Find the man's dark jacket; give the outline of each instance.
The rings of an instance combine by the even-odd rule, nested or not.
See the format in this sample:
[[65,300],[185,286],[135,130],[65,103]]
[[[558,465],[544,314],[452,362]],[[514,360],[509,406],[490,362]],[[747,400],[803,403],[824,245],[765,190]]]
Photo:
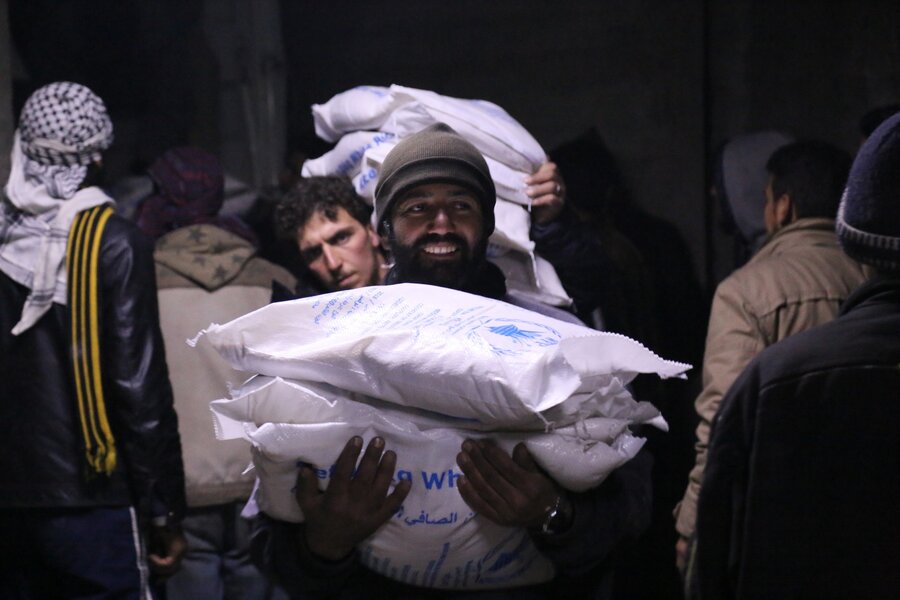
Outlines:
[[726,395],[714,424],[703,488],[699,499],[696,583],[702,598],[896,598],[900,592],[900,341],[900,276],[870,280],[849,297],[836,320],[789,338],[763,351],[745,370]]
[[110,476],[91,473],[87,465],[73,379],[68,307],[56,304],[32,327],[17,337],[9,333],[19,319],[28,290],[0,272],[0,509],[135,506],[143,518],[170,514],[177,520],[184,512],[184,487],[180,445],[158,318],[152,242],[128,221],[112,215],[101,237],[99,268],[99,292],[100,348],[106,406],[118,454],[116,467]]

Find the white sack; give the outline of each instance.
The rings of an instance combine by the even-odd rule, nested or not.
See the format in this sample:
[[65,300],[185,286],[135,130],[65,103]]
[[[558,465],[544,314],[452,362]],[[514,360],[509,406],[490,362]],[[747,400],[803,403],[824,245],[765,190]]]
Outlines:
[[359,86],[333,96],[325,104],[314,104],[312,110],[316,134],[322,139],[334,143],[345,133],[362,130],[378,130],[394,108],[409,101],[409,97],[396,97],[388,88],[376,86]]
[[[317,133],[328,141],[337,141],[336,147],[320,157],[305,161],[302,176],[344,175],[350,178],[356,193],[372,205],[379,172],[384,159],[400,138],[417,132],[438,121],[447,122],[483,153],[496,188],[495,229],[489,243],[496,248],[517,251],[516,255],[502,256],[505,252],[494,252],[491,258],[504,271],[510,288],[532,299],[556,306],[569,306],[571,302],[552,266],[534,255],[534,244],[530,237],[530,199],[525,193],[525,177],[534,172],[545,160],[544,152],[531,135],[503,109],[489,102],[446,97],[429,91],[394,85],[390,88],[363,86],[337,94],[324,104],[312,106]],[[359,131],[378,128],[382,131]]]
[[322,176],[343,176],[351,178],[360,173],[366,151],[371,148],[386,145],[392,148],[396,141],[396,135],[387,132],[357,131],[343,136],[332,150],[315,159],[305,160],[300,173],[303,177]]
[[[376,177],[386,156],[399,140],[395,133],[384,132],[356,132],[345,135],[339,142],[335,149],[316,159],[307,160],[303,165],[302,176],[344,174],[354,176],[360,172],[360,163],[356,159],[358,150],[363,150],[362,168],[373,169]],[[532,200],[525,192],[525,178],[534,171],[518,171],[485,155],[486,160],[497,194],[497,198],[530,208]],[[374,184],[370,187],[358,188],[357,192],[364,197],[372,204],[374,197]],[[350,157],[357,168],[352,171],[345,171],[337,167]],[[378,140],[378,135],[391,137]],[[370,143],[374,137],[376,143]]]
[[495,217],[495,230],[489,238],[490,243],[521,252],[530,253],[534,250],[536,244],[529,238],[530,226],[530,215],[522,206],[499,199],[496,202],[494,211]]
[[317,136],[334,143],[344,134],[362,130],[375,130],[388,131],[403,137],[412,134],[436,122],[444,122],[473,144],[486,156],[520,172],[531,173],[546,161],[546,154],[533,136],[502,108],[486,100],[464,99],[443,96],[431,91],[394,85],[389,88],[362,86],[337,94],[325,103],[312,106]]
[[235,368],[267,375],[329,383],[340,388],[391,402],[491,424],[500,427],[534,422],[535,415],[561,404],[575,393],[588,393],[619,380],[625,386],[637,373],[656,373],[663,377],[682,375],[689,365],[663,360],[637,342],[620,335],[601,332],[550,318],[506,303],[445,288],[416,284],[400,284],[350,290],[266,306],[224,325],[212,324],[205,332],[213,346]]
[[[293,494],[299,463],[312,465],[323,489],[327,487],[331,470],[346,441],[358,434],[367,442],[377,435],[398,455],[394,483],[402,479],[411,480],[411,490],[399,512],[360,546],[360,553],[367,567],[407,583],[445,588],[482,588],[536,583],[552,576],[552,567],[536,550],[524,530],[502,527],[472,513],[456,490],[455,482],[462,474],[454,460],[465,438],[490,438],[509,453],[517,443],[524,442],[538,463],[566,488],[578,492],[597,486],[613,469],[635,456],[645,441],[629,434],[628,423],[659,420],[659,414],[650,404],[634,402],[620,385],[606,394],[593,408],[619,414],[619,418],[590,418],[552,432],[482,432],[465,430],[468,425],[480,426],[415,409],[408,409],[347,393],[326,384],[311,384],[259,376],[237,391],[234,399],[212,402],[218,436],[222,439],[243,438],[252,441],[259,484],[255,500],[261,510],[278,519],[295,522],[304,520]],[[502,562],[490,559],[502,553],[511,553]],[[430,561],[442,567],[428,569]]]
[[[412,134],[433,123],[442,122],[447,124],[478,148],[483,154],[518,171],[533,172],[546,160],[546,153],[529,132],[503,109],[497,105],[484,100],[455,98],[441,95],[431,91],[393,85],[390,89],[394,97],[409,96],[421,105],[421,111],[410,104],[400,104],[380,128],[385,131],[390,131],[402,137]],[[411,114],[401,116],[404,111]]]

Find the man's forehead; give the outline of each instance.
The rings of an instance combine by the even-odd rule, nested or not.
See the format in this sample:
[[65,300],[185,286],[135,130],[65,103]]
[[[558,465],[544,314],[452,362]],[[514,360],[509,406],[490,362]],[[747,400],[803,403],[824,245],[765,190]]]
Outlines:
[[325,210],[316,210],[298,230],[297,238],[300,245],[308,245],[319,244],[323,240],[338,231],[346,229],[364,228],[366,224],[361,223],[357,220],[343,207],[335,207],[334,212],[334,218],[331,218]]
[[465,195],[475,197],[475,192],[467,187],[454,183],[436,182],[432,182],[415,186],[403,192],[400,198],[401,201],[412,197],[428,197],[437,195],[440,193],[445,193],[456,196]]

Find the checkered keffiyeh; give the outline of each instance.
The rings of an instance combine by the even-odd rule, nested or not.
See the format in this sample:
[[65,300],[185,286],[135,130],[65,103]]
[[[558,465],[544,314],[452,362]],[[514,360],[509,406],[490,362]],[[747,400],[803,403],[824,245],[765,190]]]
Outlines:
[[[35,92],[26,103],[14,138],[10,175],[0,207],[0,271],[30,290],[19,323],[11,330],[15,336],[24,332],[49,310],[52,303],[66,304],[66,287],[65,250],[70,227],[79,212],[101,204],[113,204],[112,200],[97,187],[79,188],[85,177],[88,163],[100,158],[100,151],[108,146],[112,139],[112,127],[101,100],[83,85],[62,82],[48,85]],[[40,118],[48,119],[49,125],[39,122]]]
[[29,97],[22,110],[19,126],[22,151],[28,158],[43,165],[87,165],[100,159],[102,151],[109,147],[113,139],[113,129],[103,101],[85,86],[70,82],[55,82],[40,88]]

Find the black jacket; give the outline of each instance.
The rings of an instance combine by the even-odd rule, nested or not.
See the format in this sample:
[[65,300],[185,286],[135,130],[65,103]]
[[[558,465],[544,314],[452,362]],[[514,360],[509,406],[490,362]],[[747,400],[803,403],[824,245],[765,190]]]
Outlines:
[[723,400],[713,428],[703,488],[700,495],[697,528],[696,583],[702,598],[896,598],[900,588],[900,335],[900,279],[878,278],[863,285],[847,299],[837,320],[793,336],[763,351],[742,373]]
[[55,304],[34,326],[17,337],[9,333],[19,319],[28,290],[0,272],[0,508],[135,506],[143,518],[171,514],[177,519],[183,514],[185,498],[180,444],[159,325],[152,244],[132,223],[113,215],[102,234],[99,264],[101,357],[107,410],[118,453],[117,466],[110,476],[88,473],[73,383],[68,307]]

